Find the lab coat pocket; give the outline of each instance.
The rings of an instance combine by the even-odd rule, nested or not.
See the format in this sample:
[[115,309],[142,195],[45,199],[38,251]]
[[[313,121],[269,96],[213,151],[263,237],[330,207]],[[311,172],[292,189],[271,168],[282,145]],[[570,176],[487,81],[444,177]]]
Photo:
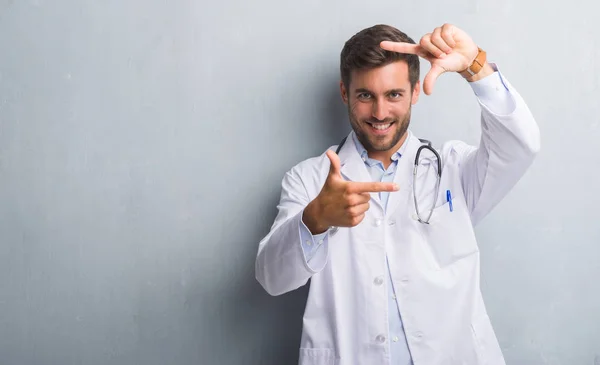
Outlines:
[[299,358],[299,365],[334,365],[335,358],[334,354],[333,349],[325,348],[301,348]]
[[460,199],[453,199],[451,203],[445,202],[437,206],[433,211],[429,224],[420,224],[420,231],[434,258],[441,269],[475,253],[478,252],[478,249],[466,204]]

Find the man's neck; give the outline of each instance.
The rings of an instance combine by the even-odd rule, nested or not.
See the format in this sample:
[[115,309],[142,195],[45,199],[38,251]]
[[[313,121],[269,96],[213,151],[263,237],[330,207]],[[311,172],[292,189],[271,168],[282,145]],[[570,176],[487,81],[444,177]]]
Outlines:
[[383,163],[385,170],[389,167],[392,162],[392,157],[402,146],[406,141],[408,134],[408,130],[398,142],[396,145],[386,151],[368,151],[369,158],[377,160]]

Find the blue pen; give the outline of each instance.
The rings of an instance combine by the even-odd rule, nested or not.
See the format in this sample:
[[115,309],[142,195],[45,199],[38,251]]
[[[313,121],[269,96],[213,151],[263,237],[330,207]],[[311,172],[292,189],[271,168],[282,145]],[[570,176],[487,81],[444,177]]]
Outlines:
[[452,199],[450,190],[447,190],[446,197],[447,195],[447,201],[449,204],[449,209],[451,213],[453,210]]

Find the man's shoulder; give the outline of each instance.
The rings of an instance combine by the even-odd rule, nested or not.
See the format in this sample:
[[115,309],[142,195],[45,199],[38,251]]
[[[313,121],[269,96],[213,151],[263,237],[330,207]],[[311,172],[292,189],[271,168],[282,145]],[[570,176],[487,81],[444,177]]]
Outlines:
[[330,167],[330,161],[326,154],[327,150],[332,149],[334,152],[336,146],[332,146],[322,152],[321,154],[304,159],[297,163],[286,172],[284,179],[284,184],[287,180],[288,183],[302,185],[306,190],[310,197],[311,197],[318,193],[322,187],[327,177]]
[[446,161],[453,158],[453,156],[462,155],[477,148],[462,140],[456,139],[450,139],[442,141],[441,143],[426,139],[422,139],[409,129],[409,138],[411,149],[413,153],[417,151],[418,147],[429,143],[438,153],[443,160]]
[[471,153],[475,151],[477,147],[466,142],[458,139],[454,139],[452,140],[448,140],[442,143],[441,147],[438,150],[443,161],[450,162],[458,160]]
[[301,175],[304,177],[309,177],[312,175],[320,175],[323,170],[328,171],[330,163],[329,159],[326,154],[326,150],[331,150],[335,151],[335,146],[331,146],[318,155],[312,156],[298,162],[293,166],[289,169],[288,173],[292,173]]

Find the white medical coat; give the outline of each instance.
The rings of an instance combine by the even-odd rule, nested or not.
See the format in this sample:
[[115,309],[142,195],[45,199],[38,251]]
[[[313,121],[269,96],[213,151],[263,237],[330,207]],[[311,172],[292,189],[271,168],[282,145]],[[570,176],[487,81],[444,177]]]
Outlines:
[[[485,307],[480,289],[480,255],[473,228],[511,189],[528,169],[539,149],[539,129],[525,102],[505,79],[515,101],[515,109],[509,115],[496,115],[480,102],[482,134],[479,146],[471,146],[459,141],[448,141],[438,150],[442,159],[442,176],[438,195],[434,195],[436,167],[424,158],[416,180],[419,210],[425,218],[435,198],[435,208],[429,226],[417,222],[413,197],[413,170],[416,151],[421,144],[416,136],[408,137],[404,156],[400,159],[394,182],[401,186],[399,191],[390,193],[385,213],[376,193],[372,193],[370,208],[360,224],[351,228],[342,227],[329,229],[327,242],[308,263],[304,256],[299,231],[303,210],[320,192],[329,172],[330,162],[325,154],[302,161],[285,174],[277,216],[271,230],[259,243],[255,269],[257,279],[270,295],[279,295],[296,289],[311,281],[304,315],[299,357],[299,365],[369,365],[390,364],[388,329],[388,295],[384,277],[387,273],[387,255],[408,344],[415,365],[505,365],[504,359]],[[350,135],[339,153],[342,177],[351,181],[371,181]],[[451,190],[453,208],[451,212],[446,199],[446,190]]]

